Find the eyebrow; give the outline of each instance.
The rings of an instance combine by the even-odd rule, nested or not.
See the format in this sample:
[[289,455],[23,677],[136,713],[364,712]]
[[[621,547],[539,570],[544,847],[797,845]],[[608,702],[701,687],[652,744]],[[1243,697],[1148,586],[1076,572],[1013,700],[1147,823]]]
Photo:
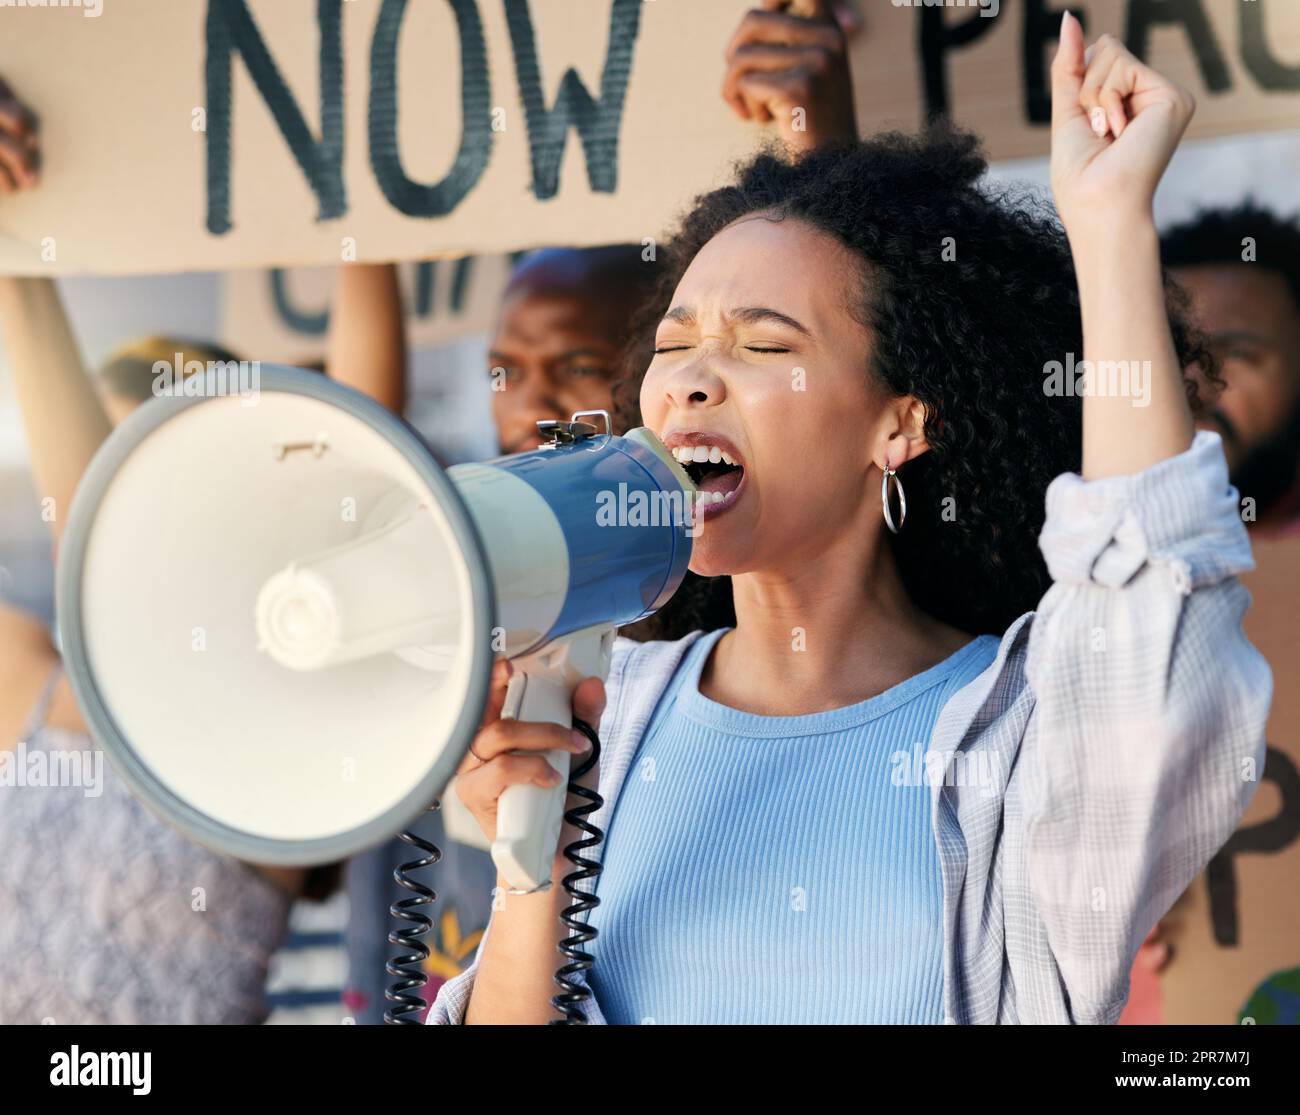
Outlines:
[[586,357],[590,357],[598,359],[606,359],[610,356],[608,353],[592,346],[581,346],[563,352],[557,359],[562,360],[571,360]]
[[1244,342],[1271,348],[1279,347],[1271,338],[1248,330],[1227,330],[1211,334],[1210,339],[1212,343],[1221,344]]
[[[746,324],[758,324],[764,322],[771,322],[785,326],[803,335],[811,338],[811,331],[797,320],[790,316],[774,309],[766,307],[743,307],[729,311],[727,318]],[[687,306],[675,306],[665,314],[665,320],[671,320],[687,327],[693,326],[697,321],[695,312]]]
[[[592,346],[581,346],[566,350],[551,358],[551,362],[563,362],[588,357],[604,360],[612,358],[609,353]],[[502,361],[510,358],[508,354],[498,349],[490,349],[488,353],[488,359]]]

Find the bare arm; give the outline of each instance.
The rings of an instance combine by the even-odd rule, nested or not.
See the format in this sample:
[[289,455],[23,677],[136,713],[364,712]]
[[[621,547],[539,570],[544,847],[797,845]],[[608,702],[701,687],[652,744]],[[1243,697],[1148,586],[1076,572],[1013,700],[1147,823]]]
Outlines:
[[1083,476],[1088,479],[1137,473],[1158,462],[1188,449],[1195,429],[1183,385],[1183,374],[1170,333],[1157,234],[1153,223],[1114,229],[1076,252],[1084,334],[1084,355],[1097,369],[1105,362],[1128,361],[1129,374],[1145,375],[1150,405],[1138,408],[1133,397],[1090,395],[1084,400],[1083,451]]
[[407,354],[401,296],[394,264],[354,264],[341,265],[331,315],[326,370],[330,377],[367,395],[397,414],[403,414],[406,401],[406,372]]
[[1067,13],[1053,70],[1052,182],[1058,208],[1070,239],[1080,291],[1085,357],[1095,371],[1097,390],[1084,395],[1083,473],[1085,479],[1134,474],[1189,449],[1195,428],[1183,386],[1183,372],[1172,339],[1152,207],[1155,190],[1195,108],[1190,95],[1134,58],[1117,40],[1105,35],[1085,54],[1081,26]]
[[0,755],[16,746],[33,707],[38,699],[58,658],[44,623],[19,609],[0,604]]
[[47,278],[0,277],[0,328],[27,437],[33,478],[40,497],[53,499],[54,516],[49,523],[58,546],[74,492],[92,457],[111,431],[111,425],[84,366],[54,281]]
[[[545,1024],[559,1017],[550,1002],[558,990],[553,974],[564,961],[556,946],[569,933],[558,918],[572,900],[559,883],[573,868],[558,848],[552,866],[552,889],[535,895],[509,895],[503,877],[497,880],[502,905],[496,906],[475,966],[460,979],[473,981],[454,1013],[434,1008],[433,1018],[475,1024]],[[499,719],[510,671],[506,663],[497,664],[480,731],[456,781],[456,792],[475,816],[490,841],[495,835],[498,800],[506,787],[519,784],[552,785],[555,772],[539,751],[569,749],[576,757],[588,748],[584,737],[558,725]],[[586,679],[574,690],[574,715],[591,723],[598,723],[605,699],[603,686],[597,679]],[[558,846],[561,850],[580,835],[566,823]],[[595,787],[599,772],[598,763],[583,779],[584,784]]]
[[559,883],[573,868],[563,856],[557,856],[552,871],[553,885],[549,891],[532,895],[508,895],[504,878],[498,876],[497,884],[504,905],[494,912],[491,928],[479,959],[473,993],[465,1017],[465,1024],[546,1024],[559,1016],[550,1001],[559,990],[553,975],[564,961],[557,945],[569,932],[559,920],[562,910],[573,901]]
[[[54,282],[47,278],[0,277],[0,338],[5,346],[16,396],[25,427],[34,482],[42,499],[53,499],[53,518],[48,519],[57,547],[75,489],[91,459],[112,427],[88,376]],[[37,185],[41,155],[36,117],[0,79],[0,193],[7,194]]]

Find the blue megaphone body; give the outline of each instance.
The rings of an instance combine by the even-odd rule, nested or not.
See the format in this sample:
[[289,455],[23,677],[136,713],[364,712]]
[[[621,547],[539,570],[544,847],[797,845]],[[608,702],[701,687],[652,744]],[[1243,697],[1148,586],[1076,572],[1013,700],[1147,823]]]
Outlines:
[[[576,413],[569,422],[540,423],[549,443],[538,450],[447,470],[482,537],[492,570],[497,603],[499,652],[515,664],[502,715],[530,721],[571,724],[570,704],[573,687],[586,676],[606,677],[615,629],[654,613],[670,599],[685,575],[691,552],[693,483],[652,432],[640,427],[622,437],[610,435],[606,411]],[[498,806],[497,835],[490,848],[497,866],[516,889],[529,890],[545,885],[561,829],[565,791],[563,784],[555,791],[520,785],[505,791]],[[455,796],[447,795],[443,807],[445,829],[453,839],[486,847],[476,822]],[[546,757],[567,781],[569,754],[551,751]],[[604,433],[580,419],[603,417]]]

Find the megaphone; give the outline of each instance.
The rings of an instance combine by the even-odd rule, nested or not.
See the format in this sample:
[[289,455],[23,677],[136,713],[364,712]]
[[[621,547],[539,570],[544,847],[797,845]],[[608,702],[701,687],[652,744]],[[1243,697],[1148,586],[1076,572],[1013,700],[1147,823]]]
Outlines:
[[[549,443],[536,451],[443,470],[415,431],[372,400],[314,373],[264,364],[253,393],[177,395],[152,400],[127,419],[99,450],[77,491],[60,555],[56,603],[66,670],[88,725],[122,776],[147,804],[199,842],[249,862],[270,865],[322,864],[346,858],[405,829],[446,788],[478,730],[495,658],[516,661],[504,714],[570,725],[571,688],[584,676],[605,676],[614,630],[661,608],[680,584],[690,559],[694,486],[683,469],[648,429],[614,437],[604,411],[545,425]],[[493,859],[512,890],[547,887],[563,820],[569,754],[547,755],[564,778],[555,789],[513,786],[501,798]]]

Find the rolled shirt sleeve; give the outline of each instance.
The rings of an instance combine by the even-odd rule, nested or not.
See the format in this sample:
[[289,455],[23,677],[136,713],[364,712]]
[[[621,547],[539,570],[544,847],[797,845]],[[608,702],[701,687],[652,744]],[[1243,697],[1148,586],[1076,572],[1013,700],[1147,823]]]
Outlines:
[[426,1017],[426,1025],[463,1025],[472,991],[478,960],[477,954],[474,962],[463,972],[443,984]]
[[1077,1022],[1113,1022],[1128,993],[1128,970],[1143,938],[1230,835],[1258,786],[1264,758],[1264,728],[1273,689],[1269,667],[1246,639],[1240,624],[1250,598],[1235,576],[1254,567],[1217,433],[1199,432],[1189,450],[1135,475],[1085,481],[1073,474],[1056,478],[1047,494],[1047,520],[1039,542],[1055,583],[1044,597],[1030,633],[1026,672],[1036,700],[1022,755],[1029,884]]

